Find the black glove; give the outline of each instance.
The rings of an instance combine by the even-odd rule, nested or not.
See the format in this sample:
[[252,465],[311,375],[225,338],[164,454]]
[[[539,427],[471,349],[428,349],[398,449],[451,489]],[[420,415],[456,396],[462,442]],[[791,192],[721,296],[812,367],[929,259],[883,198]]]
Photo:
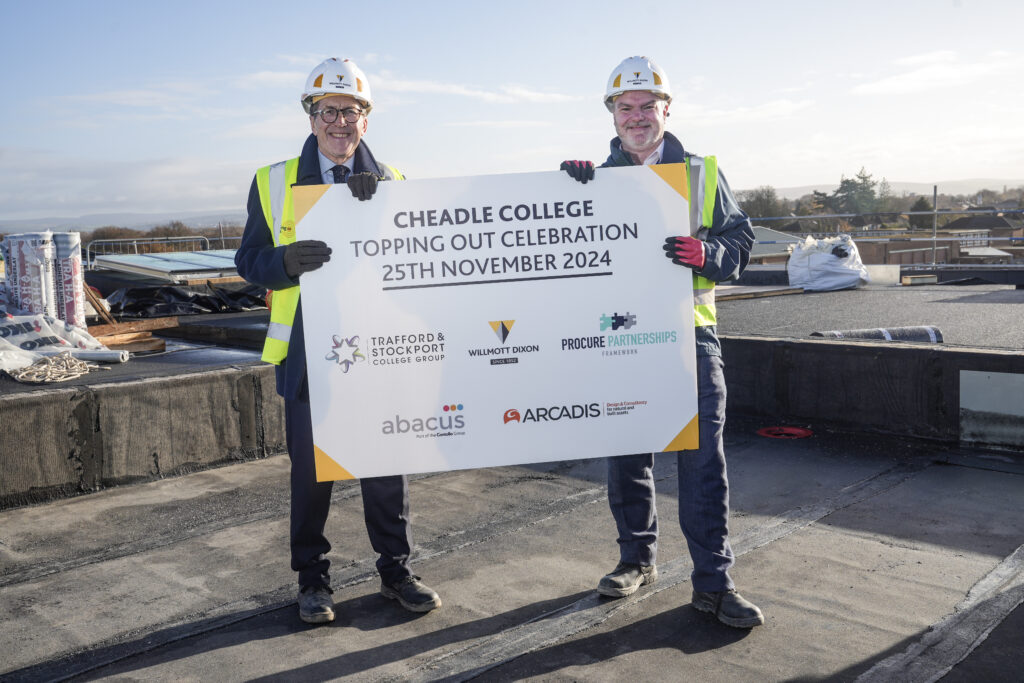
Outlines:
[[370,199],[375,193],[377,189],[378,177],[371,172],[364,171],[349,176],[346,182],[352,193],[352,196],[362,201]]
[[315,270],[330,260],[331,249],[324,242],[317,240],[302,240],[286,245],[284,253],[284,266],[286,273],[290,278],[294,278],[303,273]]
[[570,160],[561,162],[560,170],[564,170],[573,178],[581,183],[586,184],[589,180],[593,180],[595,175],[595,169],[592,161]]

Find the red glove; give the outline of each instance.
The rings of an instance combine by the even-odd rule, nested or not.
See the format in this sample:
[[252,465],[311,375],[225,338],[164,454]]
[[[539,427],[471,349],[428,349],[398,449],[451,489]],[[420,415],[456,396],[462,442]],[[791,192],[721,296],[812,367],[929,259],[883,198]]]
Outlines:
[[703,241],[687,236],[666,237],[664,248],[665,254],[674,264],[693,268],[698,271],[704,268],[706,258]]
[[589,161],[571,160],[561,162],[560,170],[564,170],[573,178],[581,183],[586,184],[589,180],[593,180],[595,172],[593,162]]

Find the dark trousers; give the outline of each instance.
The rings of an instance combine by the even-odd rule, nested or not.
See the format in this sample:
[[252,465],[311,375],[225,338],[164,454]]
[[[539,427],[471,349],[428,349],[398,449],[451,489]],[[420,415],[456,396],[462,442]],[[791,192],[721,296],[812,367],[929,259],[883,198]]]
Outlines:
[[[681,527],[694,565],[691,580],[694,589],[705,593],[733,589],[734,585],[728,571],[735,561],[728,537],[729,496],[723,440],[726,394],[722,358],[715,356],[697,356],[699,447],[696,451],[677,452],[679,514]],[[608,492],[610,508],[617,525],[621,562],[648,565],[656,563],[658,528],[653,470],[654,457],[651,453],[608,458]]]
[[[316,482],[310,407],[307,401],[285,400],[286,437],[291,463],[291,506],[290,529],[291,567],[297,573],[300,586],[330,585],[328,553],[331,547],[323,532],[329,512],[333,482]],[[407,478],[403,476],[388,476],[360,480],[366,526],[373,549],[380,555],[376,565],[383,581],[391,583],[411,574],[408,564],[412,543],[409,515],[409,492]]]

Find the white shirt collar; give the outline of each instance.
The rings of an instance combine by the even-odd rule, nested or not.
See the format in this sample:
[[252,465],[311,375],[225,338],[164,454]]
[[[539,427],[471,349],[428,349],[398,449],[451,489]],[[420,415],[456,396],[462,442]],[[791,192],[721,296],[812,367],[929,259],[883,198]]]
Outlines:
[[665,145],[664,138],[659,146],[644,160],[644,165],[654,165],[660,163]]

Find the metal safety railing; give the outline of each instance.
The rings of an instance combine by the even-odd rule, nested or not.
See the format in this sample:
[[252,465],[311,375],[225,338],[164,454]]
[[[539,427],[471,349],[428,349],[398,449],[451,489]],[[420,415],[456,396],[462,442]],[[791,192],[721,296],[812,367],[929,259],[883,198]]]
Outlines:
[[84,252],[85,268],[93,269],[96,257],[107,255],[160,253],[190,251],[208,251],[212,248],[229,249],[228,243],[240,242],[241,236],[224,236],[212,238],[217,246],[212,247],[210,238],[200,235],[192,236],[162,237],[138,237],[94,240],[85,245]]
[[[903,237],[904,231],[866,230],[846,233],[860,241],[925,241],[932,243],[932,265],[936,265],[938,242],[955,240],[961,242],[961,246],[991,246],[991,242],[1006,242],[1011,243],[1024,241],[1024,238],[991,236],[990,234],[981,235],[973,231],[969,233],[957,232],[947,235],[939,235],[937,227],[938,216],[967,215],[1011,215],[1024,216],[1024,208],[1016,209],[969,209],[959,210],[934,208],[928,211],[902,211],[800,215],[792,214],[785,216],[751,217],[751,222],[786,221],[794,222],[805,221],[813,222],[819,219],[846,219],[862,217],[867,218],[890,219],[907,218],[911,216],[932,216],[932,237]],[[809,234],[818,239],[840,234],[840,226],[837,222],[835,232],[792,233],[803,237]],[[757,241],[761,244],[780,244],[786,241]],[[978,228],[977,232],[986,232],[987,228]]]

